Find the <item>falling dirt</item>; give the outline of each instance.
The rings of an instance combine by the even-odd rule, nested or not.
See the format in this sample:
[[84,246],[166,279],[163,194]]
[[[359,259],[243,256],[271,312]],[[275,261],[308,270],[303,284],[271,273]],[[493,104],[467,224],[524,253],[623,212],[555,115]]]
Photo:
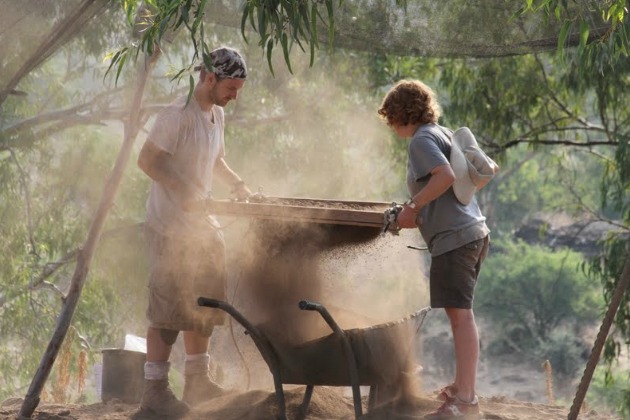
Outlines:
[[[250,322],[256,325],[274,341],[279,341],[289,345],[296,345],[328,334],[332,331],[317,314],[301,314],[297,304],[302,300],[321,302],[323,297],[323,274],[320,265],[320,260],[322,253],[335,247],[371,241],[379,235],[380,230],[371,228],[340,225],[317,224],[266,220],[253,223],[248,243],[242,244],[241,249],[254,250],[241,258],[241,297],[243,310]],[[346,318],[351,314],[338,312],[334,315]]]

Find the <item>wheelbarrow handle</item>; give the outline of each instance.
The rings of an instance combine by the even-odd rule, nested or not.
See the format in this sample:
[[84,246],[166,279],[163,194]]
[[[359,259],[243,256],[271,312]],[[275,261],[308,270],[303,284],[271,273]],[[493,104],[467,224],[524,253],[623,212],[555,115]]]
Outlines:
[[301,300],[299,303],[299,308],[302,310],[319,310],[320,307],[321,309],[321,304],[305,300]]
[[197,302],[199,306],[204,306],[214,308],[218,308],[220,307],[220,303],[218,300],[204,297],[199,297]]
[[355,418],[357,419],[362,416],[362,411],[360,391],[358,370],[354,353],[349,339],[344,332],[334,320],[326,308],[322,304],[305,300],[301,300],[298,305],[301,310],[317,310],[324,320],[330,327],[336,336],[341,340],[347,360],[353,393],[353,399],[355,411]]

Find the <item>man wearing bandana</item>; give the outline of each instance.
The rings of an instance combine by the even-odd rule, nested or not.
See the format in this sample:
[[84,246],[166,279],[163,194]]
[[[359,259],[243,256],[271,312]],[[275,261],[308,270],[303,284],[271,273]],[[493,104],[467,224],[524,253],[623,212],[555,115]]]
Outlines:
[[[243,57],[235,49],[220,47],[209,54],[212,69],[203,65],[196,68],[200,73],[192,97],[180,97],[159,113],[139,155],[138,165],[152,180],[146,207],[146,231],[149,259],[147,357],[144,369],[145,387],[140,406],[140,413],[175,418],[185,415],[192,406],[221,394],[224,390],[209,377],[209,340],[214,327],[225,323],[222,311],[198,307],[196,301],[199,296],[225,300],[226,288],[225,245],[218,221],[204,210],[203,203],[211,191],[214,178],[230,186],[237,199],[246,199],[251,193],[242,180],[226,163],[224,149],[224,106],[236,98],[246,79],[247,71]],[[170,353],[180,331],[183,331],[183,341],[186,354],[184,370],[185,383],[182,401],[176,398],[169,385]]]

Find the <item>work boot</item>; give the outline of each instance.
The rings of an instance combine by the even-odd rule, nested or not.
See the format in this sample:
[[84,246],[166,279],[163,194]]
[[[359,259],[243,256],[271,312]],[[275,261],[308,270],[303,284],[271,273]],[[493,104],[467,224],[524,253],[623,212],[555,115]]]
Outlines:
[[226,390],[212,381],[206,372],[201,373],[191,374],[185,375],[185,385],[182,400],[191,406],[194,406],[203,402],[220,396],[226,393]]
[[140,412],[174,419],[182,417],[191,409],[185,402],[178,400],[172,391],[169,385],[168,379],[152,380],[145,379],[145,385],[140,407]]

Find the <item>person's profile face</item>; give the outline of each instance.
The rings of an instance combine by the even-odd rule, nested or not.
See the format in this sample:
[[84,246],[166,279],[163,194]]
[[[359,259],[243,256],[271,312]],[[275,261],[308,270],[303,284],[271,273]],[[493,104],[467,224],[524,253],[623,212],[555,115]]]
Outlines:
[[406,125],[402,125],[396,122],[388,124],[395,133],[397,135],[400,137],[404,138],[408,138],[412,137],[418,127],[415,125],[408,124]]
[[211,101],[215,104],[222,107],[231,101],[237,99],[239,91],[245,85],[245,79],[217,79],[215,78],[209,93]]

